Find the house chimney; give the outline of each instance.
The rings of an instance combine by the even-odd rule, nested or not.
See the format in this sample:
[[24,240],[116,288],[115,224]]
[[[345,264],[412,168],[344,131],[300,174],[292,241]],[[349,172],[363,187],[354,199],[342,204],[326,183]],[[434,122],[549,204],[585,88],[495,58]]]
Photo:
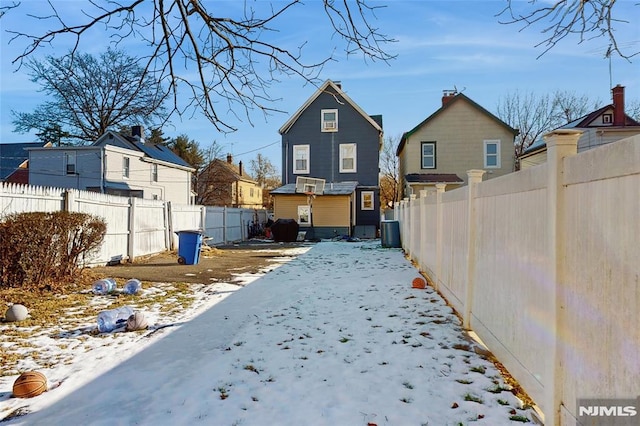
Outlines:
[[624,126],[626,123],[626,116],[624,106],[624,87],[619,84],[612,89],[613,95],[613,103],[614,113],[613,126]]
[[239,161],[239,166],[238,164],[239,171],[239,175],[242,176],[243,174],[243,165],[242,161]]
[[139,142],[143,143],[145,142],[144,137],[144,133],[143,126],[139,125],[132,126],[131,133],[132,137],[136,138]]
[[232,164],[232,156],[229,152],[227,155],[227,163]]
[[341,81],[334,81],[334,83],[341,91],[342,89],[342,85]]
[[442,102],[442,106],[444,106],[452,99],[457,95],[457,91],[455,90],[443,90]]

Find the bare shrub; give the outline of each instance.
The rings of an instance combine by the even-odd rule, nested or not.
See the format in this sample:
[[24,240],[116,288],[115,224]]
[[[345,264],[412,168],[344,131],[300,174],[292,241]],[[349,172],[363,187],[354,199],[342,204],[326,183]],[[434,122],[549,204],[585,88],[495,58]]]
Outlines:
[[106,232],[106,223],[100,218],[84,213],[60,212],[30,212],[10,215],[0,224],[0,246],[3,252],[0,262],[0,288],[17,287],[33,290],[54,290],[66,279],[72,278],[94,250],[100,247]]

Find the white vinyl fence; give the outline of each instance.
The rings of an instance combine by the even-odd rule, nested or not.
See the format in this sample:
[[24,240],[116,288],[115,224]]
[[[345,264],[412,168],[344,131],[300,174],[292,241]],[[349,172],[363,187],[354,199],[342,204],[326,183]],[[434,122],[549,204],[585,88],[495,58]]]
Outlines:
[[178,243],[177,232],[185,230],[197,230],[203,232],[207,244],[219,244],[249,239],[249,228],[253,223],[264,224],[267,219],[267,210],[242,209],[221,207],[208,207],[197,205],[181,205],[155,200],[121,197],[79,190],[0,183],[0,218],[12,213],[31,212],[39,211],[43,212],[68,211],[89,213],[103,218],[107,225],[107,232],[101,248],[91,261],[92,264],[101,264],[118,259],[128,260],[176,248]]
[[598,399],[616,404],[615,399],[634,399],[638,397],[640,372],[640,245],[640,135],[576,154],[576,144],[580,131],[560,130],[547,135],[548,162],[516,173],[481,182],[483,171],[469,171],[469,186],[446,192],[441,184],[434,192],[422,191],[420,195],[401,202],[395,214],[400,226],[402,246],[462,317],[466,328],[474,330],[540,407],[547,425],[577,425],[582,399]]

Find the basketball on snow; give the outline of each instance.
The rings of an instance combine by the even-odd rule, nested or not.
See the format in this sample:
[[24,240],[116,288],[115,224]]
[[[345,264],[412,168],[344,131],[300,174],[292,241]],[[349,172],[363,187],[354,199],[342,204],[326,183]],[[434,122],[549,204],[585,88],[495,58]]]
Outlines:
[[132,331],[143,330],[148,328],[148,323],[146,318],[143,312],[139,311],[135,311],[127,320],[126,331]]
[[40,395],[48,389],[47,380],[44,374],[36,371],[29,371],[21,374],[16,380],[13,385],[13,396],[17,398],[31,398]]
[[413,279],[412,283],[412,287],[414,288],[421,289],[425,289],[426,285],[426,283],[424,279],[420,277],[417,277]]

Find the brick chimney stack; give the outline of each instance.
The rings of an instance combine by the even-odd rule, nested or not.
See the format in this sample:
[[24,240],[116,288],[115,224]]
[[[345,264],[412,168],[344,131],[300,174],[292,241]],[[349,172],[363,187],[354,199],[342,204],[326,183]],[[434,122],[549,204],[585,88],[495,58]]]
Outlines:
[[457,91],[455,90],[443,90],[442,102],[442,106],[444,106],[452,99],[457,95]]
[[227,163],[232,164],[232,156],[229,152],[227,155]]
[[242,161],[239,161],[239,166],[238,164],[239,171],[239,175],[242,176],[243,176],[243,165]]
[[613,126],[624,126],[626,122],[626,117],[624,103],[624,87],[619,84],[612,89],[613,95],[613,103],[614,113]]

